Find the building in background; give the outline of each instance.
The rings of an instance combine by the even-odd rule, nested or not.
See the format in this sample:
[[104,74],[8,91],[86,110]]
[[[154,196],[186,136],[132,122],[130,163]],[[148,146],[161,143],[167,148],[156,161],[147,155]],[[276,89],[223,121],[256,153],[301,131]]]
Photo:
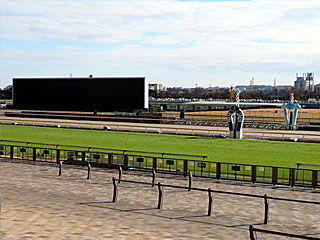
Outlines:
[[303,75],[301,76],[298,75],[298,72],[296,75],[296,81],[294,83],[295,91],[299,91],[301,88],[301,90],[309,92],[309,93],[314,92],[314,73],[303,73]]
[[12,85],[8,85],[8,86],[4,88],[0,88],[0,99],[5,100],[3,99],[7,100],[11,100],[12,98]]
[[154,83],[150,83],[149,86],[149,90],[154,91],[157,93],[159,93],[163,91],[163,84]]

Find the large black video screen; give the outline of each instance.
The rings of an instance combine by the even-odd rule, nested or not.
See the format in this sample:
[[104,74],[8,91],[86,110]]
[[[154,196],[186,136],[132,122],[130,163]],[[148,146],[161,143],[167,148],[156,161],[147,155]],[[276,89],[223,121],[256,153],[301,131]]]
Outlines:
[[148,108],[148,85],[146,77],[93,77],[91,78],[13,78],[13,107],[17,109],[40,110],[71,111],[98,111],[102,112],[113,111],[131,111]]

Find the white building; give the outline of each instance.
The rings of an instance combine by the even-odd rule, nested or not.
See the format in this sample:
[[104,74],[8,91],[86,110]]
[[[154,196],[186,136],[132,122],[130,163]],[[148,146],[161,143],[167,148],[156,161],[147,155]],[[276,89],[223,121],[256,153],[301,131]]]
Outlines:
[[149,90],[152,90],[158,93],[163,91],[163,86],[162,84],[154,83],[150,83],[149,86]]
[[298,76],[298,72],[296,75],[296,81],[294,82],[295,90],[298,91],[301,87],[304,91],[313,92],[314,90],[314,73],[303,73],[303,76]]

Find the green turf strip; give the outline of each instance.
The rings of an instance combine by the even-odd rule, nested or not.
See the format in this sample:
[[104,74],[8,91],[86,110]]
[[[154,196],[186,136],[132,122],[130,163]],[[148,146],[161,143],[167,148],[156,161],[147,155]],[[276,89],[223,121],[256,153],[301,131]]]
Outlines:
[[167,152],[189,154],[207,155],[211,161],[253,164],[270,165],[288,167],[296,167],[296,162],[315,164],[320,164],[320,145],[315,143],[285,142],[247,140],[221,139],[202,137],[136,133],[113,132],[90,130],[60,129],[55,128],[0,125],[0,139],[48,143],[59,144],[88,146],[146,151]]

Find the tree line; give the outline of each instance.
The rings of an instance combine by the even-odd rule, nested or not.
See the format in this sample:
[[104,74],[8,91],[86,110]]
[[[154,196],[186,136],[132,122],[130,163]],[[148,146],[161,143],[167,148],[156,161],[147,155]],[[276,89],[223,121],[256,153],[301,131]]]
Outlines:
[[[173,88],[166,88],[166,90],[157,92],[158,91],[149,90],[149,96],[157,98],[182,98],[213,99],[235,99],[235,90],[232,88],[217,88],[210,90],[206,89],[202,87],[198,87],[189,89],[179,88],[171,87]],[[301,89],[296,89],[293,87],[277,89],[276,88],[264,90],[262,90],[257,87],[253,86],[252,88],[243,92],[240,92],[240,99],[257,99],[272,100],[277,99],[282,100],[286,100],[290,99],[291,93],[294,93],[296,100],[306,100],[312,98],[320,99],[320,87],[316,88],[314,92],[310,93]]]

